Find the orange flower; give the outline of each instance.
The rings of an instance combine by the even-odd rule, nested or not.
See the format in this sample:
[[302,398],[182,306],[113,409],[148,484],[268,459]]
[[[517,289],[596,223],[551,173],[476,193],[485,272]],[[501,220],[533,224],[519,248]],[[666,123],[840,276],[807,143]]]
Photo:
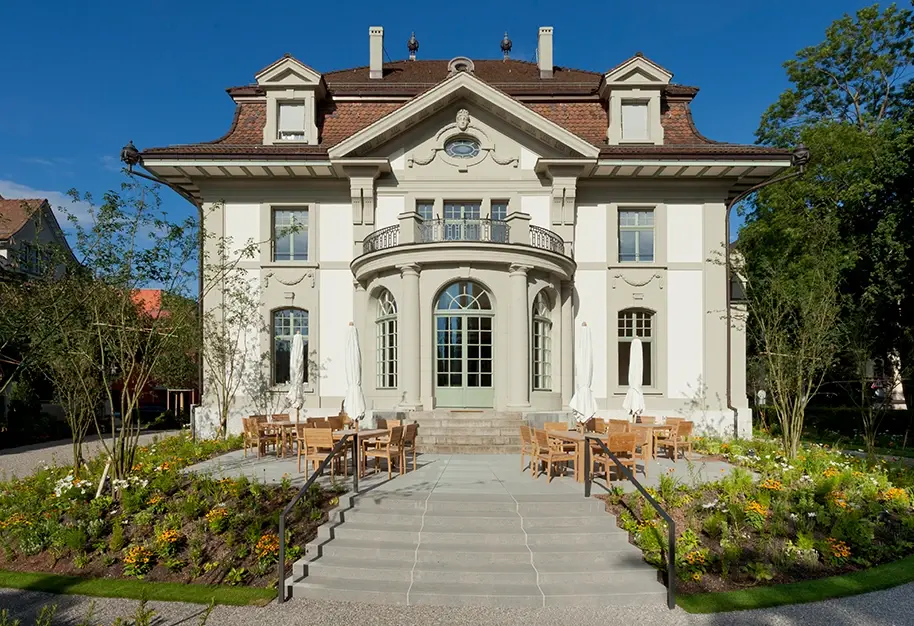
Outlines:
[[772,478],[767,478],[760,486],[760,487],[767,490],[776,491],[780,491],[784,488],[781,482]]
[[830,537],[826,541],[834,558],[839,559],[845,559],[851,557],[851,551],[848,545],[844,542]]

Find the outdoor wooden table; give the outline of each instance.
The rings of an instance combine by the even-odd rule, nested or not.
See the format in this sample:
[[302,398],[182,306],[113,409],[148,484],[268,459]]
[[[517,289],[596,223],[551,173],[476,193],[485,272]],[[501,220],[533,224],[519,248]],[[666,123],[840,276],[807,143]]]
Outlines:
[[[338,442],[345,435],[351,435],[358,433],[360,440],[366,440],[385,435],[389,432],[385,429],[367,429],[363,430],[349,429],[333,430],[333,439]],[[281,429],[281,437],[280,456],[284,458],[287,445],[291,447],[291,440],[287,441],[287,437],[294,433],[297,427],[306,427],[304,422],[297,424],[293,422],[289,423],[283,422],[276,422],[269,425]]]
[[574,477],[577,482],[584,482],[584,472],[582,471],[584,466],[584,448],[588,443],[588,439],[602,439],[604,443],[608,441],[608,435],[606,434],[587,432],[583,433],[576,431],[547,431],[549,436],[568,442],[575,444],[575,456]]

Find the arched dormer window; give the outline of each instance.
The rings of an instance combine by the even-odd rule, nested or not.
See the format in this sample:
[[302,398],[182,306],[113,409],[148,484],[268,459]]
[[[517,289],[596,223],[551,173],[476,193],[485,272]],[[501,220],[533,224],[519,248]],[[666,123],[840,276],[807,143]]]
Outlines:
[[532,389],[538,391],[552,391],[552,337],[551,304],[548,297],[544,291],[540,291],[534,301],[532,315],[532,368]]
[[631,351],[631,343],[637,336],[642,342],[643,372],[642,387],[651,387],[655,384],[654,359],[654,312],[646,309],[627,309],[619,312],[618,317],[618,383],[620,387],[628,387],[628,374]]
[[379,294],[376,322],[376,364],[377,388],[396,388],[398,384],[398,326],[396,301],[391,293],[385,289]]
[[[304,343],[305,363],[308,359],[309,331],[309,314],[307,310],[292,308],[276,309],[272,314],[272,342],[271,355],[273,379],[273,383],[278,385],[288,383],[290,379],[290,356],[293,336],[297,333],[301,333]],[[308,383],[308,368],[305,366],[304,382]]]

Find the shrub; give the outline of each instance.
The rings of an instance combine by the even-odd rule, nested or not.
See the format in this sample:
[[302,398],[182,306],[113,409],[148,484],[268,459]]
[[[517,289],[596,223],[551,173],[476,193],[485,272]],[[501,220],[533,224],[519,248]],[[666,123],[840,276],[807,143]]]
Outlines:
[[144,547],[139,545],[132,545],[125,550],[123,557],[124,574],[128,576],[133,576],[139,578],[143,578],[152,568],[154,564],[154,555],[151,551]]
[[229,512],[223,507],[216,507],[206,514],[205,519],[211,532],[218,534],[223,532],[229,527]]

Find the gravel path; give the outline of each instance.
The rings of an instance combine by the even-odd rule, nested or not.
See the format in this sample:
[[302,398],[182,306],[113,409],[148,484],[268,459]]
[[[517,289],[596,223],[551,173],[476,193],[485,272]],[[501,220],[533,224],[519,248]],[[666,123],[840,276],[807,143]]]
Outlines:
[[[207,622],[207,626],[247,626],[255,622],[272,626],[352,624],[386,626],[418,625],[451,626],[527,626],[581,624],[647,624],[659,626],[721,626],[735,624],[753,626],[893,626],[914,625],[911,603],[914,584],[908,584],[895,589],[825,602],[745,612],[710,615],[690,615],[678,609],[671,612],[662,607],[624,607],[620,608],[560,607],[533,610],[421,606],[417,607],[318,602],[295,599],[281,606],[274,603],[265,608],[247,607],[216,607]],[[56,603],[58,611],[54,624],[80,624],[94,601],[94,625],[110,625],[119,617],[126,619],[134,615],[138,602],[130,600],[59,596],[37,592],[0,589],[0,606],[9,609],[12,615],[23,620],[22,626],[31,626],[35,616],[42,606]],[[190,604],[153,602],[148,605],[157,612],[153,623],[159,626],[198,625],[205,607]]]
[[[42,465],[68,464],[72,463],[72,441],[67,439],[13,448],[0,450],[0,480],[6,480],[16,476],[26,476]],[[83,456],[88,457],[94,456],[104,449],[97,435],[88,436],[83,445]],[[157,431],[152,433],[140,435],[140,441],[141,445],[152,442],[156,438],[161,439],[175,434],[180,431]]]

